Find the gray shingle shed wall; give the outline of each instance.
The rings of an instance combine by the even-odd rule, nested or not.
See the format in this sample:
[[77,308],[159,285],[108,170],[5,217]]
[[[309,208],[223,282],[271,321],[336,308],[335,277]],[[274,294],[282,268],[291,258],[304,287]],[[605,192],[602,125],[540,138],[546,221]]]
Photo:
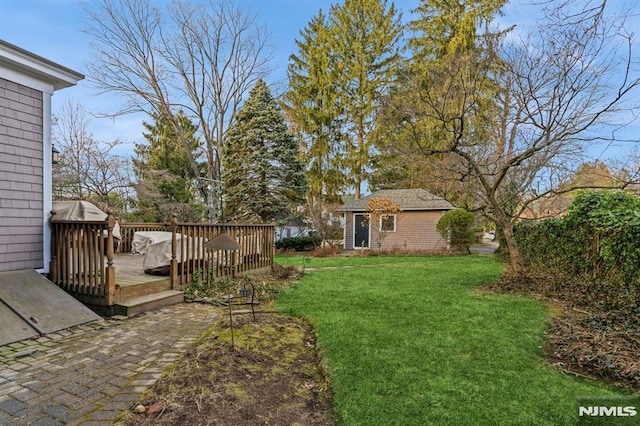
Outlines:
[[0,271],[23,269],[35,269],[43,267],[43,237],[42,233],[43,213],[42,195],[43,191],[43,92],[0,78]]
[[436,230],[436,224],[445,212],[454,208],[449,202],[422,189],[396,189],[392,190],[380,190],[366,197],[345,204],[336,209],[345,213],[344,244],[344,249],[357,249],[354,232],[356,217],[366,212],[368,201],[373,198],[384,198],[400,205],[403,211],[396,215],[396,229],[392,232],[386,232],[379,240],[379,224],[375,223],[370,225],[368,234],[369,248],[379,248],[383,250],[394,250],[428,252],[437,252],[446,249],[446,242]]

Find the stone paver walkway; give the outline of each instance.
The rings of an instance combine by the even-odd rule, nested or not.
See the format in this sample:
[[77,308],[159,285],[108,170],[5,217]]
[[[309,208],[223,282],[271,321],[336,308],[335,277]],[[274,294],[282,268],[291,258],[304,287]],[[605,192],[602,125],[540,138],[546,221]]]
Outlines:
[[111,425],[121,411],[129,408],[195,340],[200,335],[213,324],[217,315],[215,307],[206,304],[185,303],[147,312],[132,318],[121,320],[111,319],[79,326],[32,340],[15,343],[0,347],[0,425]]

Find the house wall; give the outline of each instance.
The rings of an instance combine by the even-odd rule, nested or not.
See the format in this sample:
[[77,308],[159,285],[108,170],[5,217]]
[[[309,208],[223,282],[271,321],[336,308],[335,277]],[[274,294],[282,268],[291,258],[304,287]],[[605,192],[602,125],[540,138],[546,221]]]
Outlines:
[[23,269],[35,269],[43,267],[43,141],[43,92],[0,78],[0,271]]
[[[446,211],[408,211],[398,214],[396,220],[396,232],[388,232],[382,241],[380,249],[385,250],[417,251],[422,252],[436,252],[446,249],[446,242],[441,236],[436,229],[436,225],[439,220]],[[345,212],[345,249],[353,249],[353,224],[354,212]],[[378,249],[378,230],[379,224],[372,224],[370,232],[370,249]]]

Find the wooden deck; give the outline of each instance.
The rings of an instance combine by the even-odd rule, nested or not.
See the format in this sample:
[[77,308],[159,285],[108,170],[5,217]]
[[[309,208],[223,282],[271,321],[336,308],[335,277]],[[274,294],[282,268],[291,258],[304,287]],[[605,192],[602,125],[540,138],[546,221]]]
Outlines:
[[131,254],[116,254],[114,258],[116,290],[115,297],[115,302],[121,304],[134,299],[173,290],[169,276],[161,276],[145,274],[143,268],[143,256]]
[[157,281],[169,280],[169,276],[162,276],[146,274],[143,269],[143,262],[144,256],[136,254],[124,253],[114,254],[114,265],[116,268],[116,285],[123,287],[130,286]]
[[[114,238],[115,218],[110,214],[105,221],[77,221],[59,220],[53,212],[50,221],[52,229],[52,255],[49,278],[54,283],[87,305],[109,312],[114,311],[114,307],[138,298],[152,295],[172,297],[178,299],[182,292],[193,280],[195,271],[200,271],[199,278],[204,280],[217,279],[231,270],[234,276],[248,272],[267,270],[273,266],[274,248],[274,224],[243,224],[226,225],[206,223],[181,223],[174,216],[168,224],[120,224],[121,238],[118,245]],[[143,268],[143,256],[130,254],[131,248],[127,248],[136,232],[159,229],[171,233],[171,249],[172,259],[168,267],[170,275],[166,276],[145,274]],[[203,242],[212,240],[223,233],[227,233],[238,242],[239,249],[234,250],[207,250]],[[115,253],[120,249],[125,253]]]

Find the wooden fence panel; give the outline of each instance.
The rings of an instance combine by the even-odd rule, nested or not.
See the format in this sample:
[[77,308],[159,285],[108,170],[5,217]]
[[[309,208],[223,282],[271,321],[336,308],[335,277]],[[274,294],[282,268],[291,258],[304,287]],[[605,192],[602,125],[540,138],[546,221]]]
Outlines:
[[[181,237],[175,239],[176,261],[178,271],[174,288],[184,288],[192,281],[194,272],[198,272],[200,279],[206,280],[222,278],[227,276],[233,277],[240,273],[271,267],[273,263],[275,225],[227,225],[204,223],[180,223],[174,222],[175,233]],[[239,243],[240,249],[236,252],[229,252],[205,249],[204,244],[223,232],[227,232]]]

